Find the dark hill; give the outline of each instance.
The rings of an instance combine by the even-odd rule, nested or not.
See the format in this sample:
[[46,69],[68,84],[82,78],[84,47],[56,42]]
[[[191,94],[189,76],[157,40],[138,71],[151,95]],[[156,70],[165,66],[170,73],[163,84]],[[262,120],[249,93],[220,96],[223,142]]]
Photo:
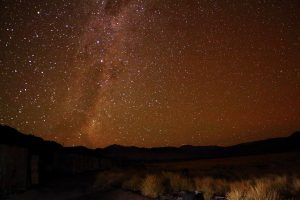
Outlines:
[[167,147],[141,148],[132,146],[128,147],[119,145],[114,145],[104,148],[99,148],[95,150],[89,149],[85,147],[62,147],[62,145],[52,141],[46,141],[36,136],[23,134],[12,128],[7,126],[0,126],[0,144],[14,145],[27,148],[35,152],[59,150],[70,153],[90,154],[113,159],[120,160],[156,161],[171,160],[183,160],[196,159],[215,158],[228,157],[241,156],[265,154],[274,153],[278,153],[296,151],[300,151],[300,132],[294,132],[290,137],[273,138],[264,140],[245,143],[240,144],[227,147],[211,146],[198,146],[186,145],[179,147]]
[[39,137],[34,136],[32,135],[28,135],[21,133],[15,129],[8,126],[4,126],[0,125],[0,144],[14,145],[17,146],[26,148],[32,150],[30,151],[39,152],[45,150],[52,150],[61,149],[63,146],[53,141],[46,141]]
[[294,132],[290,137],[273,138],[264,140],[245,143],[235,145],[226,147],[212,146],[199,146],[185,145],[178,148],[176,147],[166,147],[148,148],[128,147],[117,145],[113,145],[103,149],[96,149],[101,154],[111,158],[123,160],[146,160],[150,161],[175,160],[199,159],[212,158],[232,157],[239,156],[258,155],[274,153],[279,153],[296,151],[300,151],[300,132]]

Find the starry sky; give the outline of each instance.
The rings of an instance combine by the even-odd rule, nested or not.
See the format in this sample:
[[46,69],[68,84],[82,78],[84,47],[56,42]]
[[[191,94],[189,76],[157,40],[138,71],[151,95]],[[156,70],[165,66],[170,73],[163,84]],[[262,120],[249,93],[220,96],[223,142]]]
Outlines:
[[54,140],[66,146],[81,145],[93,148],[117,144],[144,147],[192,145],[229,145],[272,137],[287,136],[300,128],[300,1],[294,0],[146,0],[0,0],[0,123],[14,127],[23,132],[33,134],[49,140]]

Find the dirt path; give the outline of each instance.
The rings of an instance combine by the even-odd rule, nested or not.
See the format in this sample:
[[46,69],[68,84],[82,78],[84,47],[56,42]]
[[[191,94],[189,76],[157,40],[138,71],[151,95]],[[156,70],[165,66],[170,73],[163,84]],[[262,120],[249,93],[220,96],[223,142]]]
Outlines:
[[95,173],[90,173],[88,174],[80,175],[62,178],[55,179],[48,183],[44,185],[37,188],[31,189],[23,193],[12,195],[7,200],[68,200],[151,200],[138,194],[120,189],[115,189],[108,191],[97,191],[93,190],[93,188]]

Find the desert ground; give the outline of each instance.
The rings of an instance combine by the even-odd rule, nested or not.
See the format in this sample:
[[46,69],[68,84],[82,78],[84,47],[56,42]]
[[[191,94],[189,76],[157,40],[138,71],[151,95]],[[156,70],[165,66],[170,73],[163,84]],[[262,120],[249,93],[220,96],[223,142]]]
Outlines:
[[258,155],[224,158],[208,159],[192,160],[188,161],[166,162],[152,163],[146,164],[146,167],[151,170],[160,170],[179,171],[187,168],[192,175],[213,176],[224,176],[230,178],[230,173],[240,176],[256,176],[270,174],[274,173],[278,174],[300,174],[299,168],[300,166],[300,152],[292,152],[290,153],[285,153],[262,155]]
[[52,181],[41,186],[22,193],[17,194],[13,195],[8,198],[10,200],[34,200],[32,199],[39,200],[100,200],[122,200],[126,199],[135,200],[146,200],[150,199],[139,194],[119,188],[111,188],[107,190],[98,190],[93,186],[94,184],[95,178],[99,172],[92,172],[79,175],[53,179]]
[[56,200],[60,199],[77,200],[116,200],[121,199],[136,200],[159,199],[183,199],[178,194],[183,191],[193,192],[197,191],[203,195],[204,199],[227,199],[231,200],[246,199],[264,199],[268,200],[291,199],[300,199],[300,173],[298,169],[300,168],[300,152],[238,157],[230,158],[212,159],[172,162],[146,163],[138,167],[132,168],[114,168],[109,170],[93,172],[79,175],[55,179],[43,185],[20,194],[14,195],[9,198],[10,200],[27,199],[31,199]]

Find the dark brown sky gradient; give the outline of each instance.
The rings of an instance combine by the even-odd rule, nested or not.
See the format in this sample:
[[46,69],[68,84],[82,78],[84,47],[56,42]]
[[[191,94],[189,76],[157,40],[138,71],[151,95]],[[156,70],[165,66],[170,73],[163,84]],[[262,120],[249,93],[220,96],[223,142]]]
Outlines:
[[92,147],[103,147],[112,144],[143,146],[177,146],[185,144],[200,145],[228,145],[258,139],[288,135],[300,128],[300,2],[291,0],[283,1],[236,1],[184,0],[180,1],[168,0],[89,0],[62,0],[45,1],[29,0],[25,1],[3,0],[0,3],[0,67],[1,71],[0,78],[0,123],[10,125],[22,131],[60,142],[66,145],[82,145]]

